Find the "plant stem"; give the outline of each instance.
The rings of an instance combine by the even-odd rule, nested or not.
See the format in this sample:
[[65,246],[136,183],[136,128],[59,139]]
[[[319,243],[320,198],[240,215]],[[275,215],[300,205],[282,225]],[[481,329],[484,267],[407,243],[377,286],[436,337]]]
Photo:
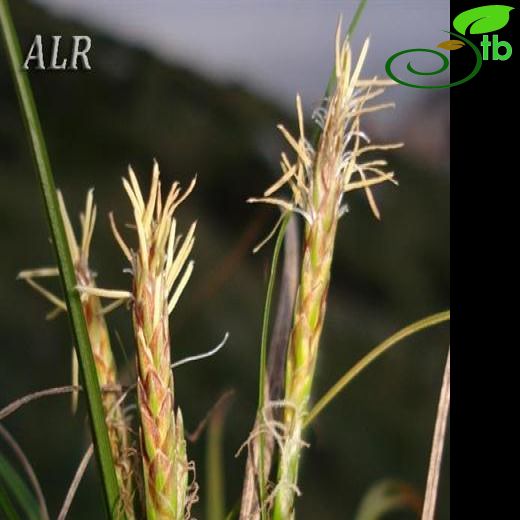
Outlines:
[[26,71],[22,67],[22,58],[17,36],[10,12],[7,0],[0,0],[0,22],[3,36],[32,151],[37,170],[59,268],[70,320],[83,377],[96,454],[102,478],[106,505],[111,517],[115,519],[119,497],[119,492],[104,415],[100,390],[80,297],[76,289],[76,279],[59,206],[49,159],[38,115]]
[[422,515],[422,520],[433,520],[436,506],[441,467],[445,441],[448,416],[450,405],[450,352],[448,352],[447,360],[445,366],[442,386],[439,399],[434,435],[432,445],[426,490]]
[[[270,275],[268,284],[263,318],[260,363],[259,389],[258,412],[258,418],[260,425],[263,425],[263,416],[262,412],[265,404],[267,379],[266,381],[267,348],[267,344],[269,336],[269,324],[270,312],[276,277],[279,254],[283,243],[286,229],[291,215],[288,213],[283,216],[273,253]],[[259,472],[258,476],[260,513],[262,520],[264,520],[266,513],[264,506],[265,494],[265,477],[264,458],[265,440],[263,430],[259,435]]]
[[206,446],[207,453],[206,458],[206,520],[225,520],[226,516],[225,507],[225,469],[223,448],[224,432],[224,423],[230,402],[231,392],[227,392],[219,400],[211,412],[208,426]]

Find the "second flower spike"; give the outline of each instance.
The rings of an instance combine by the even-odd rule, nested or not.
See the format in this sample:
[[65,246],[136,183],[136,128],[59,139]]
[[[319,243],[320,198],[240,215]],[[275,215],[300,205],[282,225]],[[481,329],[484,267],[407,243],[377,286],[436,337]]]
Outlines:
[[145,201],[133,169],[129,169],[128,179],[123,179],[124,187],[131,202],[138,241],[135,251],[127,246],[119,233],[111,216],[112,229],[121,248],[131,265],[133,284],[131,295],[134,332],[136,340],[138,377],[137,383],[138,401],[140,416],[140,436],[147,518],[151,520],[183,520],[196,496],[190,492],[189,473],[191,466],[187,458],[182,415],[180,408],[174,409],[174,383],[171,367],[169,317],[192,273],[193,261],[188,261],[194,242],[195,222],[191,226],[182,241],[176,234],[175,210],[193,190],[195,178],[183,194],[177,182],[173,184],[166,198],[162,199],[159,167],[155,162],[149,195]]

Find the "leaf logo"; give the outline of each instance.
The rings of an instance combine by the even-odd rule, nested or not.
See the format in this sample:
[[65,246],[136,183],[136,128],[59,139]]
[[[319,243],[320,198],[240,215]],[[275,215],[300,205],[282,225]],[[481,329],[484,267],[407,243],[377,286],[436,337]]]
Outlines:
[[[406,65],[406,71],[417,76],[433,76],[441,73],[449,68],[450,60],[447,54],[434,49],[422,48],[405,49],[390,56],[385,65],[385,69],[389,77],[396,82],[407,87],[437,89],[454,87],[465,83],[477,75],[481,68],[484,61],[491,59],[495,61],[506,61],[512,56],[512,45],[495,34],[491,38],[488,34],[500,30],[509,23],[510,13],[515,7],[504,5],[486,5],[467,10],[459,14],[453,21],[454,31],[444,31],[453,37],[448,40],[443,41],[436,45],[438,49],[451,52],[464,47],[473,51],[475,62],[473,70],[464,78],[443,85],[429,85],[419,84],[401,79],[393,69],[394,62],[402,56],[416,53],[433,55],[440,60],[440,65],[435,70],[427,71],[415,68],[410,60]],[[481,43],[482,51],[469,39],[469,34],[474,35],[483,34]]]
[[454,28],[461,34],[465,35],[469,27],[469,34],[482,34],[497,31],[506,26],[509,21],[509,14],[513,7],[504,5],[489,5],[474,8],[460,13],[453,21]]
[[441,48],[446,50],[451,51],[457,50],[465,46],[465,43],[459,40],[455,39],[451,39],[442,42],[437,45],[438,48]]

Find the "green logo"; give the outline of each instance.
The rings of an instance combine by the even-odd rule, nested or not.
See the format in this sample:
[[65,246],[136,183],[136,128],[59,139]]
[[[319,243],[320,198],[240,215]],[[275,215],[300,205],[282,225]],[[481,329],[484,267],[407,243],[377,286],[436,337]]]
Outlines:
[[[434,55],[442,60],[440,66],[432,71],[418,71],[409,61],[405,68],[412,74],[418,76],[431,76],[439,74],[448,69],[450,63],[446,54],[433,49],[419,48],[403,50],[391,56],[386,63],[386,71],[389,77],[402,85],[414,88],[431,89],[450,88],[463,84],[476,76],[480,70],[484,61],[488,61],[490,57],[494,61],[506,61],[512,56],[512,47],[509,42],[499,40],[499,36],[495,34],[490,38],[489,33],[500,30],[509,23],[510,11],[515,8],[505,5],[488,5],[470,9],[459,14],[453,21],[453,27],[458,32],[445,31],[454,38],[439,43],[436,47],[450,52],[466,47],[471,48],[475,61],[475,65],[470,73],[462,79],[443,85],[420,85],[405,81],[397,77],[392,68],[396,59],[407,54],[418,53]],[[481,42],[482,53],[475,44],[464,36],[468,34],[473,35],[483,35]]]

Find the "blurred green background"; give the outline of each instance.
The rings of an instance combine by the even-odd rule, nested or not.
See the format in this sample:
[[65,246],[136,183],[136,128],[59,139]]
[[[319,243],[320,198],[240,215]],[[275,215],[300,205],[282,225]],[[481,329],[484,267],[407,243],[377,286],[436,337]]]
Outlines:
[[[226,501],[230,508],[240,495],[245,455],[235,459],[234,454],[247,435],[255,414],[261,318],[272,244],[255,256],[250,251],[278,218],[275,209],[246,205],[247,197],[260,194],[278,174],[277,156],[285,145],[274,127],[281,120],[294,129],[293,112],[236,84],[214,83],[185,68],[166,63],[151,54],[88,28],[95,42],[91,55],[95,72],[31,72],[30,76],[58,185],[64,192],[70,213],[80,212],[87,189],[94,186],[99,215],[93,244],[92,261],[102,287],[127,288],[126,263],[110,233],[106,214],[113,209],[119,221],[129,220],[129,207],[120,180],[130,162],[146,186],[154,157],[159,161],[165,184],[178,179],[185,186],[196,172],[198,187],[179,213],[180,226],[185,229],[193,219],[198,219],[195,273],[171,321],[174,360],[212,348],[228,330],[231,336],[226,348],[213,358],[178,368],[175,387],[188,430],[193,430],[222,392],[232,387],[236,394],[225,425]],[[421,129],[425,120],[448,112],[448,98],[430,91],[407,127],[380,138],[388,142],[410,137],[411,146],[387,156],[399,179],[400,187],[383,187],[376,192],[384,220],[376,223],[361,193],[349,198],[350,212],[342,221],[339,231],[330,298],[314,394],[321,395],[341,374],[374,345],[409,322],[449,307],[449,149],[431,149],[437,136]],[[300,519],[351,519],[365,491],[378,480],[388,477],[402,479],[423,493],[438,395],[449,339],[447,325],[409,339],[370,368],[318,418],[308,436],[311,446],[305,454],[298,507]],[[21,395],[70,382],[70,337],[65,317],[46,323],[44,316],[51,306],[15,277],[20,269],[52,265],[53,258],[39,190],[3,48],[0,64],[0,408]],[[84,407],[71,417],[68,397],[52,397],[24,407],[3,423],[25,449],[41,481],[53,517],[57,513],[89,438]],[[41,8],[20,0],[11,3],[23,49],[27,50],[35,33],[41,33],[48,43],[51,34],[85,34],[84,27],[54,17]],[[100,518],[100,487],[95,471],[91,467],[75,499],[69,518],[81,520]],[[114,346],[121,364],[134,354],[129,314],[121,308],[109,316]],[[201,502],[195,509],[195,517],[204,519],[204,438],[188,448],[198,467]],[[449,452],[442,476],[439,519],[449,519]],[[369,130],[377,135],[377,119],[367,120]],[[414,518],[413,513],[395,513],[387,518]],[[447,121],[436,130],[448,135]]]

